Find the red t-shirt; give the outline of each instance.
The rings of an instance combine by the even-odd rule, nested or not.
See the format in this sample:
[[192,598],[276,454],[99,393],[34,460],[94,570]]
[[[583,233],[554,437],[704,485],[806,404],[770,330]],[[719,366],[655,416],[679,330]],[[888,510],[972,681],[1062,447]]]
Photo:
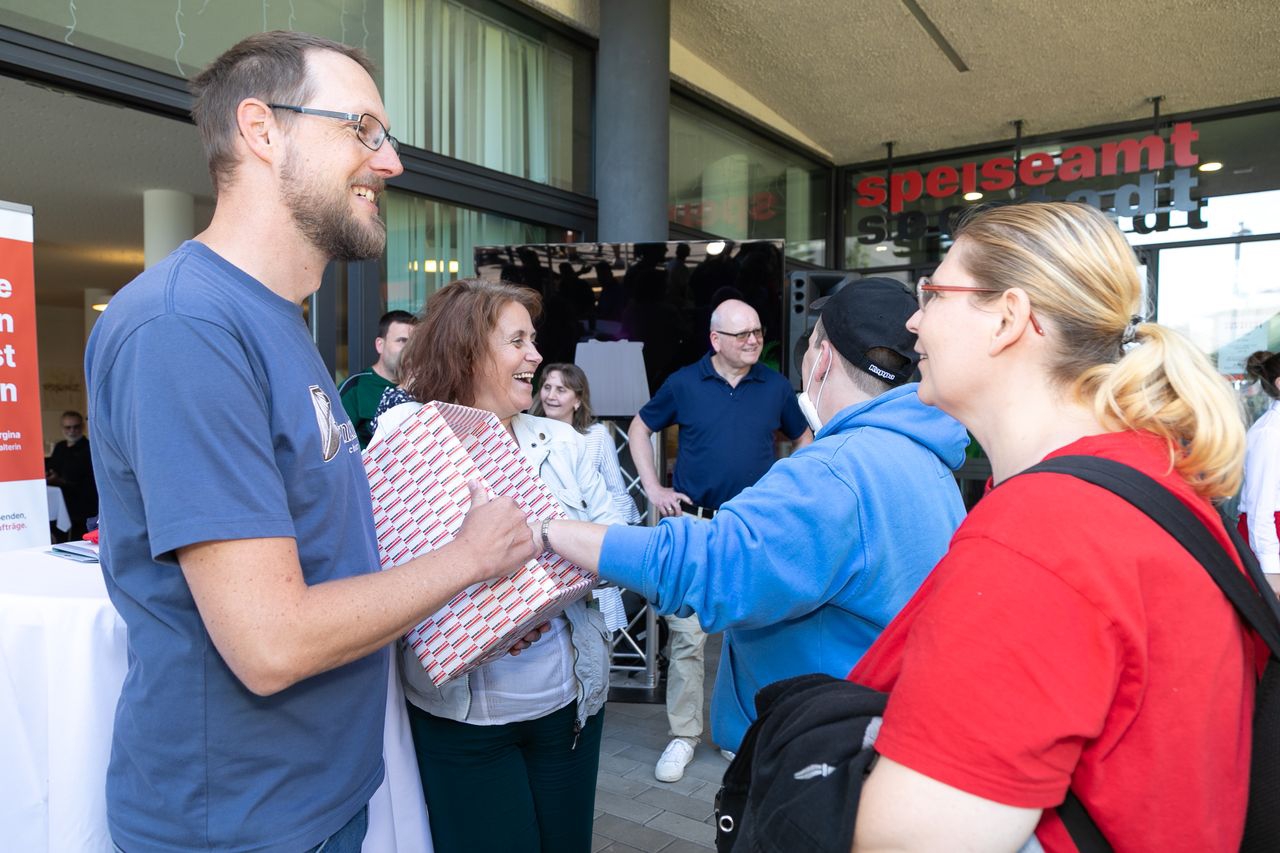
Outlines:
[[[851,680],[892,693],[876,747],[880,754],[945,784],[1003,804],[1046,810],[1035,833],[1048,853],[1076,850],[1054,810],[1072,786],[1116,851],[1236,851],[1242,836],[1247,790],[1255,683],[1266,653],[1203,568],[1152,521],[1121,498],[1064,474],[1038,474],[1011,479],[986,495],[955,534],[949,551],[912,599],[848,676]],[[1097,455],[1124,462],[1158,479],[1205,520],[1224,544],[1229,543],[1217,514],[1171,469],[1166,445],[1150,433],[1119,433],[1084,438],[1049,455]]]

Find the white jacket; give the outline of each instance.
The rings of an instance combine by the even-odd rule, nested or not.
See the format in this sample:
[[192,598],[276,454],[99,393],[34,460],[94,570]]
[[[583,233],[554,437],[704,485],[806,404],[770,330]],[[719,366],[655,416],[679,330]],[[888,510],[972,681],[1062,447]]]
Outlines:
[[[520,413],[511,421],[515,437],[531,467],[537,472],[570,518],[606,524],[626,524],[614,507],[605,482],[589,457],[585,438],[566,423]],[[575,659],[573,667],[578,684],[577,719],[580,726],[604,705],[608,693],[609,645],[610,633],[598,608],[589,597],[573,602],[564,613],[569,623]],[[465,722],[472,700],[469,676],[463,676],[436,688],[408,646],[401,641],[401,675],[408,701],[435,716]],[[379,416],[371,446],[421,408],[421,403],[405,403],[392,407]]]

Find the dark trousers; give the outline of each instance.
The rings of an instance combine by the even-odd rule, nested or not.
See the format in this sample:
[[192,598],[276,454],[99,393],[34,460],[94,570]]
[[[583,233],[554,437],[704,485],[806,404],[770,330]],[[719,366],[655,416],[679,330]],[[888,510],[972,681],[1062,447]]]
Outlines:
[[562,709],[538,719],[496,726],[480,726],[434,717],[409,704],[409,718],[429,815],[434,846],[437,853],[590,853],[595,793],[604,710],[589,718],[574,747],[575,703]]

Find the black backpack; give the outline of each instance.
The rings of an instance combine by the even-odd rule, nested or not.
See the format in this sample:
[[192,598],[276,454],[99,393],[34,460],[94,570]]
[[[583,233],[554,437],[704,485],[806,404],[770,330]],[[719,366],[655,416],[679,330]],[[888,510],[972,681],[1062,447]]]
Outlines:
[[[750,727],[716,797],[716,846],[719,853],[789,853],[794,850],[847,852],[851,847],[861,786],[875,756],[872,744],[888,695],[824,674],[796,676],[767,686],[756,695],[757,720]],[[1270,590],[1253,556],[1229,524],[1225,525],[1254,583],[1250,584],[1210,532],[1189,509],[1159,483],[1130,467],[1101,457],[1070,457],[1049,459],[1023,473],[1069,474],[1114,492],[1150,516],[1201,562],[1246,622],[1265,640],[1273,653],[1256,695],[1252,768],[1242,853],[1280,850],[1280,667],[1274,664],[1280,652],[1280,607]],[[1108,853],[1112,850],[1074,793],[1069,791],[1058,813],[1081,853]]]
[[861,787],[875,754],[868,741],[873,740],[888,698],[888,694],[823,674],[807,674],[775,682],[761,689],[755,697],[757,716],[727,770],[715,800],[716,848],[719,853],[819,851],[850,850]]

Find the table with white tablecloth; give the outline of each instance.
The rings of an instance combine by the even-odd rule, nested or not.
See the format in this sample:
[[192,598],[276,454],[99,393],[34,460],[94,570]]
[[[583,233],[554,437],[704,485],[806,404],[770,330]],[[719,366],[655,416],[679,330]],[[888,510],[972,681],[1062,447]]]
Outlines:
[[[106,823],[105,782],[115,710],[126,669],[126,630],[108,597],[99,565],[74,562],[49,555],[47,547],[0,553],[0,769],[0,824],[5,849],[36,853],[112,850]],[[387,778],[372,799],[365,853],[429,853],[432,849],[424,802],[404,704],[392,654],[384,738]]]
[[57,486],[46,485],[47,492],[48,514],[49,519],[64,535],[71,529],[71,521],[62,489]]

